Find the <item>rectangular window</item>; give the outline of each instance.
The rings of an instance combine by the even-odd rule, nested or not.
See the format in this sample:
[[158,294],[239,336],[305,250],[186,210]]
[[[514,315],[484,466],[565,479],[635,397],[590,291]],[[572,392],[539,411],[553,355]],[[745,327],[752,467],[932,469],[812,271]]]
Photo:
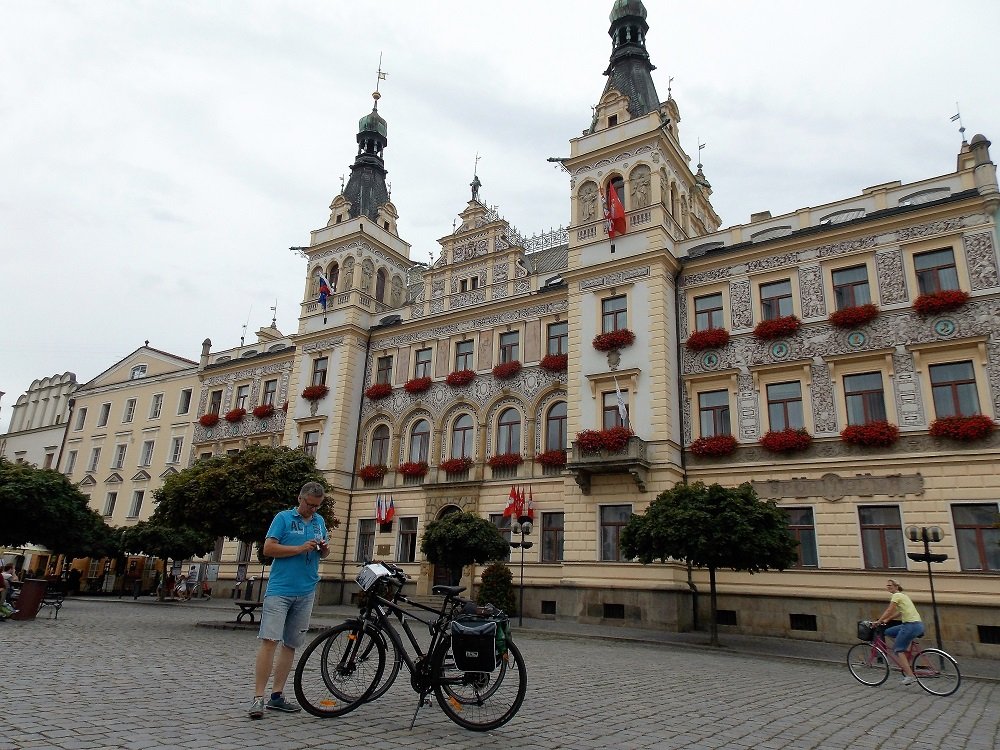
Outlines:
[[541,562],[559,562],[563,560],[564,535],[564,512],[552,512],[550,513],[542,513],[541,520]]
[[319,431],[306,431],[303,436],[302,451],[308,455],[315,457],[317,453],[319,438]]
[[312,385],[319,385],[326,384],[328,364],[328,357],[318,357],[312,361],[312,373],[310,383]]
[[[490,521],[497,527],[504,539],[508,544],[515,540],[512,536],[511,528],[512,520],[510,516],[505,516],[502,514],[490,514]],[[507,557],[503,559],[510,561],[512,558],[512,553],[508,553]],[[515,541],[521,542],[519,534]]]
[[769,424],[771,431],[780,431],[788,429],[804,429],[804,419],[800,385],[798,381],[767,385],[767,393]]
[[150,419],[158,419],[161,415],[163,400],[163,393],[159,394],[155,394],[152,398],[149,416]]
[[725,435],[731,435],[729,397],[727,389],[700,393],[699,397],[700,436],[704,438]]
[[233,409],[247,409],[250,390],[250,386],[248,383],[237,386]]
[[111,467],[113,469],[120,469],[123,467],[127,450],[127,444],[117,444],[115,450],[114,460]]
[[276,395],[277,391],[277,385],[278,381],[275,379],[271,379],[264,382],[261,400],[261,405],[268,405],[275,406]]
[[473,366],[474,342],[471,340],[456,342],[455,355],[455,371],[472,370]]
[[913,262],[920,294],[928,294],[948,290],[956,290],[960,288],[953,250],[945,248],[914,255]]
[[805,568],[818,568],[818,559],[817,544],[814,520],[813,508],[784,508],[788,518],[789,533],[798,542],[796,567]]
[[93,447],[88,465],[87,471],[92,472],[96,472],[98,468],[101,452],[101,447]]
[[220,413],[222,401],[223,391],[221,390],[215,390],[210,393],[209,398],[208,408],[206,413],[210,413],[218,415]]
[[624,295],[602,299],[602,332],[606,333],[617,330],[626,329],[628,324],[627,317],[627,297]]
[[952,511],[961,569],[975,571],[1000,571],[1000,516],[997,503],[953,504]]
[[936,417],[941,418],[957,416],[969,416],[980,413],[980,409],[973,365],[971,361],[932,365],[929,368]]
[[789,316],[794,313],[791,282],[787,279],[780,281],[761,285],[760,290],[763,320],[772,320]]
[[172,438],[170,453],[169,463],[176,464],[181,461],[184,437],[180,436]]
[[87,412],[88,411],[86,407],[81,407],[77,413],[77,417],[74,429],[77,430],[83,430],[86,420]]
[[417,546],[417,517],[401,517],[399,520],[399,528],[396,555],[396,560],[399,562],[410,563],[415,562]]
[[416,351],[415,355],[414,378],[418,378],[431,377],[432,348],[424,348]]
[[906,569],[906,558],[899,511],[898,506],[859,506],[859,514],[861,529],[864,561],[866,569]]
[[184,415],[189,414],[192,396],[192,388],[182,389],[180,393],[177,411],[177,415]]
[[109,420],[111,408],[111,403],[110,402],[102,404],[99,414],[97,425],[97,427],[105,427]]
[[568,323],[564,321],[550,324],[547,327],[547,344],[546,353],[550,355],[555,355],[568,354]]
[[72,450],[68,452],[67,457],[64,473],[68,474],[72,474],[75,468],[75,464],[77,459],[78,451],[76,450]]
[[106,517],[111,517],[114,512],[117,499],[117,492],[108,492],[106,498],[103,514]]
[[136,405],[136,398],[126,400],[122,421],[122,423],[129,423],[133,422]]
[[376,383],[391,383],[392,374],[393,356],[384,356],[378,358],[376,362]]
[[134,490],[128,518],[135,518],[139,517],[141,511],[144,495],[144,490]]
[[722,293],[718,293],[694,298],[695,318],[695,330],[699,331],[724,328],[723,309],[723,298]]
[[844,388],[846,404],[847,419],[848,425],[862,425],[877,421],[885,421],[887,418],[881,372],[874,372],[844,376]]
[[618,427],[627,426],[629,414],[629,392],[621,389],[620,393],[624,408],[626,419],[623,421],[618,399],[618,392],[614,391],[602,393],[602,429],[607,429]]
[[500,342],[499,357],[501,364],[519,360],[519,332],[515,331],[501,333],[499,341]]
[[629,504],[600,506],[600,560],[605,561],[622,561],[620,542],[621,531],[631,518],[633,507]]
[[871,297],[866,265],[859,265],[854,267],[834,270],[832,274],[832,279],[835,302],[836,310],[854,307],[871,303]]
[[376,529],[376,521],[373,517],[372,519],[360,519],[358,530],[358,538],[356,550],[356,561],[361,562],[367,562],[373,560]]
[[140,464],[140,466],[146,467],[151,466],[154,449],[154,440],[148,440],[143,442]]
[[48,469],[52,468],[53,461],[55,457],[54,452],[47,452],[44,457],[43,466],[44,469]]

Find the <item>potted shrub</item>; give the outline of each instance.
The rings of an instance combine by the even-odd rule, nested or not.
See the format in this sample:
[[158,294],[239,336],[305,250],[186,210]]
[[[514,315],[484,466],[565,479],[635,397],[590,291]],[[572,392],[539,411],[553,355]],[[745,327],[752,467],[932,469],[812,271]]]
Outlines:
[[306,387],[301,394],[304,399],[315,402],[323,398],[328,393],[329,389],[325,384],[317,384]]
[[536,456],[536,461],[546,467],[563,467],[567,463],[565,450],[561,450],[557,449],[541,453]]
[[203,427],[210,428],[215,426],[219,422],[220,418],[217,413],[207,413],[199,417],[198,421]]
[[768,340],[786,338],[795,334],[801,326],[801,322],[795,315],[791,315],[769,320],[764,320],[757,324],[754,329],[753,334],[757,339]]
[[243,420],[247,413],[245,408],[235,408],[225,414],[224,419],[228,422],[233,423],[237,423]]
[[847,443],[868,447],[887,447],[895,443],[899,437],[899,430],[897,426],[883,420],[857,425],[848,425],[840,434],[842,440]]
[[512,378],[520,372],[522,368],[521,362],[516,360],[500,364],[494,367],[492,371],[494,377],[503,380]]
[[728,330],[720,328],[712,328],[693,332],[687,340],[686,345],[688,349],[695,351],[725,347],[729,343],[730,337]]
[[564,354],[549,354],[542,358],[539,365],[544,369],[553,372],[566,372],[568,364],[568,355]]
[[473,463],[472,459],[467,457],[447,459],[439,464],[439,468],[447,474],[457,474],[467,471],[472,467]]
[[388,383],[375,383],[365,390],[365,396],[371,400],[378,400],[389,396],[392,391],[392,386]]
[[985,438],[994,430],[996,426],[993,420],[982,414],[947,417],[934,420],[930,426],[929,433],[935,437],[940,437],[963,442],[970,442]]
[[812,439],[811,435],[803,429],[790,429],[778,431],[769,431],[759,441],[762,447],[773,453],[790,453],[805,450],[811,445]]
[[454,387],[461,387],[469,384],[475,377],[475,372],[472,370],[465,369],[467,370],[460,370],[449,373],[445,380],[447,384]]
[[503,468],[512,468],[518,466],[523,463],[523,458],[520,453],[507,453],[495,455],[488,460],[489,466],[494,469]]
[[635,340],[635,334],[628,329],[620,329],[596,335],[592,342],[593,347],[598,351],[607,352],[624,348],[633,344]]
[[379,479],[385,476],[388,470],[387,466],[383,464],[370,464],[360,468],[357,475],[366,481],[375,479]]
[[264,420],[270,417],[274,414],[274,406],[271,404],[261,404],[253,409],[253,415],[259,419]]
[[828,320],[833,326],[844,329],[853,329],[858,328],[869,323],[879,315],[880,310],[875,304],[865,304],[859,306],[849,307],[838,310],[830,314]]
[[737,446],[737,441],[735,437],[731,435],[717,435],[713,436],[700,438],[692,442],[690,449],[695,455],[706,457],[720,457],[728,455],[734,452]]
[[397,472],[408,477],[418,477],[426,475],[428,468],[428,464],[425,462],[406,462],[398,466]]
[[914,302],[914,308],[919,315],[926,317],[957,309],[966,304],[970,297],[968,293],[962,290],[945,290],[918,296]]

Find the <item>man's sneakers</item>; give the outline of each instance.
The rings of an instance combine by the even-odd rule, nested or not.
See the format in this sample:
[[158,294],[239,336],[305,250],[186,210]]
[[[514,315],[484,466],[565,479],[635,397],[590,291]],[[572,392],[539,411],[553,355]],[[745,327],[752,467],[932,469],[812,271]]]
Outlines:
[[251,704],[248,714],[251,719],[261,719],[264,714],[264,697],[254,697]]
[[904,676],[901,682],[902,685],[907,686],[912,684],[916,681],[915,677],[911,676]]
[[265,705],[267,709],[280,711],[290,713],[299,712],[302,708],[293,702],[286,700],[283,694],[279,694],[276,698],[272,697]]

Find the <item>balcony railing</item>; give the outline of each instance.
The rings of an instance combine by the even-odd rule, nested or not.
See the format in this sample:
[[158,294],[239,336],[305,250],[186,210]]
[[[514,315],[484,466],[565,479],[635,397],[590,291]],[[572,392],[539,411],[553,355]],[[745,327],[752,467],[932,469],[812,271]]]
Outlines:
[[574,441],[570,460],[566,468],[574,474],[576,482],[586,496],[590,494],[591,477],[596,474],[629,474],[641,492],[645,492],[648,473],[650,466],[647,456],[647,443],[639,437],[632,436],[622,451],[613,453],[605,450],[597,452],[584,452]]

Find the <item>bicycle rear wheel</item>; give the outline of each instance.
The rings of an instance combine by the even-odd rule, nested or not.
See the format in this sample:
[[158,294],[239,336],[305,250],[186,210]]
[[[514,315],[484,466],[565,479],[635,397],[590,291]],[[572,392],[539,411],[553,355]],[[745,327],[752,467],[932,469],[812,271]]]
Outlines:
[[888,679],[890,669],[887,656],[881,649],[869,643],[859,643],[849,649],[847,657],[847,663],[851,673],[860,683],[870,686],[879,686]]
[[932,694],[940,696],[947,696],[953,694],[958,688],[961,682],[961,675],[956,661],[946,652],[933,648],[923,650],[913,658],[912,668],[917,681],[921,688]]
[[516,645],[511,641],[507,642],[507,652],[502,658],[499,666],[492,672],[462,672],[455,666],[448,639],[441,643],[435,654],[432,666],[434,676],[434,690],[437,701],[447,716],[458,725],[474,731],[487,731],[503,725],[512,719],[522,704],[526,691],[527,681],[524,661]]
[[327,718],[343,715],[364,703],[375,690],[384,672],[386,659],[386,647],[382,635],[370,626],[362,628],[358,622],[348,622],[330,629],[319,635],[304,651],[297,664],[294,676],[294,688],[297,699],[308,712],[316,716]]

